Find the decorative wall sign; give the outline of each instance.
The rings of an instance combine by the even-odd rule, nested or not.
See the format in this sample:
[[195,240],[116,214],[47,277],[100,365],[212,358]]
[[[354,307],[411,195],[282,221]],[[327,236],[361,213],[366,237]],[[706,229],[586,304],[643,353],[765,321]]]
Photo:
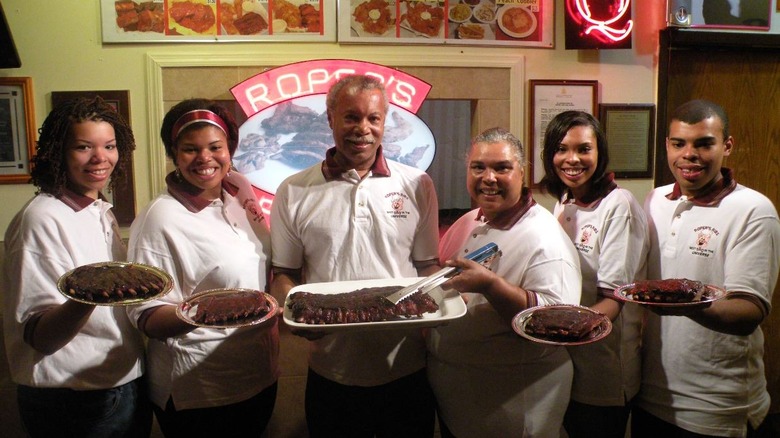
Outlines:
[[30,159],[34,155],[36,138],[36,130],[34,118],[32,79],[28,77],[0,77],[0,184],[26,183],[30,181]]
[[336,2],[331,0],[113,0],[101,0],[103,43],[151,42],[268,41],[312,41],[323,42],[336,40]]
[[599,119],[606,134],[610,158],[609,169],[614,172],[616,177],[625,178],[651,178],[653,169],[653,154],[655,126],[655,106],[651,104],[600,104],[599,109]]
[[586,0],[566,0],[565,5],[566,27],[566,49],[631,49],[631,32],[634,27],[634,23],[631,19],[631,0],[590,1]]
[[285,178],[323,160],[327,149],[333,146],[332,132],[328,124],[325,101],[328,90],[341,77],[352,74],[363,74],[379,78],[385,86],[390,105],[386,120],[382,145],[385,157],[424,170],[432,163],[436,146],[433,134],[425,123],[415,115],[431,88],[429,84],[399,70],[372,63],[350,60],[312,60],[278,67],[258,74],[234,86],[231,91],[248,119],[239,128],[239,145],[233,157],[234,167],[247,177],[254,186],[263,212],[269,213],[276,189]]
[[580,110],[596,116],[598,101],[598,81],[594,80],[530,80],[529,100],[530,104],[530,144],[527,148],[527,156],[530,162],[531,185],[536,186],[545,174],[541,154],[543,147],[544,134],[549,121],[559,113],[569,110]]
[[[113,193],[107,193],[113,205],[113,212],[120,226],[130,226],[135,216],[135,196],[133,170],[133,161],[131,160],[130,165],[122,180],[117,185]],[[76,98],[92,98],[99,95],[105,102],[114,107],[125,120],[130,124],[130,116],[129,93],[127,90],[104,90],[100,91],[56,91],[52,92],[52,108],[68,100]]]
[[553,47],[554,29],[554,4],[553,0],[400,0],[339,0],[338,41],[345,42],[380,44],[449,44],[464,45]]

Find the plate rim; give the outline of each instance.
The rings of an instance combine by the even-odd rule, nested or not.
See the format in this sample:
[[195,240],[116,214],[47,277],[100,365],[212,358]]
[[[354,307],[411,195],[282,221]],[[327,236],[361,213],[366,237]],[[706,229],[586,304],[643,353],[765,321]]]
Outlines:
[[398,278],[391,278],[309,283],[296,286],[290,290],[285,298],[283,312],[283,320],[290,328],[321,332],[334,332],[421,328],[441,325],[465,315],[467,311],[466,304],[455,289],[445,290],[440,287],[433,288],[429,293],[436,292],[441,295],[441,300],[436,300],[441,312],[447,303],[452,306],[453,314],[443,315],[439,317],[428,317],[424,315],[420,318],[401,320],[369,322],[336,324],[308,324],[295,322],[291,317],[292,313],[288,306],[291,294],[307,288],[332,287],[339,285],[352,288],[323,293],[332,294],[352,291],[365,287],[395,285],[408,286],[426,277],[400,277]]
[[[522,5],[510,4],[506,4],[497,11],[495,20],[498,27],[507,35],[513,38],[526,38],[532,34],[538,26],[538,20],[533,11]],[[518,33],[505,28],[502,22],[502,18],[506,11],[513,8],[520,8],[526,11],[532,18],[533,24],[529,30],[524,33]]]
[[[100,306],[106,306],[115,307],[136,305],[161,298],[170,292],[173,286],[173,279],[170,274],[157,267],[143,263],[126,261],[104,261],[85,264],[71,269],[60,276],[57,282],[57,288],[60,293],[68,299],[85,304]],[[72,296],[64,290],[64,284],[68,276],[74,273],[77,269],[85,267],[101,267],[104,266],[120,266],[123,268],[130,266],[138,267],[144,270],[149,271],[163,280],[163,289],[157,294],[142,298],[133,298],[125,300],[112,301],[104,302],[92,301]]]
[[632,282],[618,287],[613,290],[612,297],[622,302],[635,304],[652,307],[659,307],[678,308],[702,306],[708,303],[711,303],[720,299],[727,295],[728,291],[721,287],[709,284],[703,284],[708,288],[718,293],[711,299],[703,299],[696,301],[677,303],[671,303],[649,302],[630,299],[623,293],[625,290],[635,286],[636,282]]
[[[272,318],[278,311],[279,305],[277,300],[269,293],[256,289],[235,287],[223,287],[210,289],[198,292],[176,305],[176,315],[183,321],[195,326],[205,328],[215,328],[219,329],[247,327],[247,326],[258,325]],[[268,313],[257,319],[252,319],[244,321],[226,324],[208,324],[196,322],[190,317],[184,313],[185,311],[184,307],[191,303],[192,301],[200,299],[206,296],[231,293],[232,292],[248,292],[262,294],[268,301],[271,308]]]
[[[609,317],[586,306],[561,303],[563,304],[552,304],[540,305],[528,308],[521,311],[512,318],[512,329],[520,336],[530,341],[542,344],[561,346],[573,346],[584,345],[596,342],[606,337],[611,333],[613,325]],[[554,341],[533,336],[524,331],[524,323],[537,311],[547,308],[576,308],[594,314],[600,315],[602,319],[601,325],[605,326],[597,336],[585,340],[569,341]]]

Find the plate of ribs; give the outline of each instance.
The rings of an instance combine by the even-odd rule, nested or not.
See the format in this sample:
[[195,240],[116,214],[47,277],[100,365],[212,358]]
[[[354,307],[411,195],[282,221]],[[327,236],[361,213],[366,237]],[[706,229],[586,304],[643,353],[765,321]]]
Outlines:
[[405,278],[381,279],[305,284],[292,288],[285,301],[283,319],[291,328],[330,332],[356,330],[386,329],[437,326],[464,315],[467,307],[458,292],[453,289],[446,291],[439,286],[427,291],[412,294],[395,305],[385,297],[400,289],[416,283],[424,278]]
[[584,306],[562,304],[531,307],[519,313],[513,318],[512,325],[514,331],[522,337],[537,343],[556,345],[580,345],[592,343],[604,338],[612,331],[612,325],[610,319],[605,315]]
[[661,280],[644,280],[618,287],[613,292],[615,298],[624,302],[632,302],[644,305],[665,307],[698,306],[706,305],[726,295],[726,291],[722,288],[697,281],[684,278],[674,278]]
[[176,309],[177,316],[184,321],[197,326],[213,328],[234,328],[260,324],[270,319],[276,315],[278,308],[278,302],[269,294],[258,290],[237,288],[227,288],[223,289],[214,289],[198,293],[178,305]]
[[173,282],[169,274],[155,267],[139,263],[123,262],[100,262],[81,266],[71,270],[60,277],[57,284],[59,292],[69,299],[87,304],[115,306],[133,305],[161,297],[171,290]]

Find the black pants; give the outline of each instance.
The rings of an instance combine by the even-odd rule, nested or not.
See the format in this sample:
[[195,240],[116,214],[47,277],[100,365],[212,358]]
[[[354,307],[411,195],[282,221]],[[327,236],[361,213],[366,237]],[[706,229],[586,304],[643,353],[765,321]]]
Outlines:
[[609,438],[624,438],[626,431],[629,417],[631,410],[630,402],[623,406],[596,406],[577,402],[572,400],[569,404],[565,415],[563,425],[570,438],[588,438],[592,437]]
[[366,387],[342,385],[324,378],[309,369],[306,391],[306,419],[311,437],[360,437],[397,438],[432,437],[434,432],[435,414],[435,404],[433,394],[428,383],[426,371],[422,370],[384,385]]
[[267,426],[275,405],[278,383],[275,383],[251,398],[234,404],[209,408],[176,410],[170,398],[164,410],[157,406],[153,406],[161,430],[166,437],[180,437],[184,438],[203,437],[260,437]]

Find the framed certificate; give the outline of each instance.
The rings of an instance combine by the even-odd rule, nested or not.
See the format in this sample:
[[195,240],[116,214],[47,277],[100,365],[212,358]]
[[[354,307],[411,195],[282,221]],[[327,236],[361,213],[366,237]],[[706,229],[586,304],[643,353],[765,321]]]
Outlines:
[[652,178],[653,164],[653,151],[655,127],[655,106],[651,104],[600,104],[599,109],[599,119],[606,134],[610,159],[609,168],[618,178]]

